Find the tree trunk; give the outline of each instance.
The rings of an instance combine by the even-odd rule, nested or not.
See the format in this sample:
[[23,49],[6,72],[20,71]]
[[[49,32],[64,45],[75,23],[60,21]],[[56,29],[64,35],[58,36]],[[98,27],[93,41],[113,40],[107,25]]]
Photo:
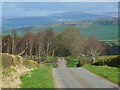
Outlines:
[[27,53],[28,47],[28,42],[26,40],[25,47],[26,50],[25,55],[25,59],[27,57]]
[[47,51],[46,55],[47,53],[46,57],[48,58],[48,54],[49,48],[49,42],[47,45]]
[[9,49],[10,49],[9,45],[7,45],[7,53],[9,53]]
[[40,58],[40,53],[41,55],[40,51],[41,53],[41,44],[39,44],[38,49],[38,58]]
[[14,54],[14,36],[13,34],[12,46],[12,54]]
[[52,56],[54,56],[54,54],[55,50],[52,50]]
[[29,51],[30,54],[31,59],[32,57],[32,41],[31,38],[29,42],[30,46],[30,53]]
[[35,46],[35,56],[37,56],[38,52],[38,46],[36,41]]
[[95,54],[95,51],[92,49],[91,48],[91,53],[93,61],[94,64],[96,60]]
[[26,49],[19,54],[21,56],[25,53],[27,49]]
[[92,57],[93,59],[93,63],[95,63],[96,59],[93,55]]

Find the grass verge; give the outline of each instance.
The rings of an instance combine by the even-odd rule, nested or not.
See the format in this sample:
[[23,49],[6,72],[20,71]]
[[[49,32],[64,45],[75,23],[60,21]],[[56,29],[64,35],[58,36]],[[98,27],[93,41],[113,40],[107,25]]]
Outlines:
[[32,72],[25,75],[24,74],[21,78],[22,83],[21,86],[23,88],[54,88],[54,86],[52,74],[52,66],[49,65],[49,66],[42,67],[37,69],[35,69],[32,71],[30,71]]
[[84,68],[102,77],[112,82],[120,85],[120,81],[118,79],[118,68],[105,66],[98,66],[84,65],[86,66],[81,66]]

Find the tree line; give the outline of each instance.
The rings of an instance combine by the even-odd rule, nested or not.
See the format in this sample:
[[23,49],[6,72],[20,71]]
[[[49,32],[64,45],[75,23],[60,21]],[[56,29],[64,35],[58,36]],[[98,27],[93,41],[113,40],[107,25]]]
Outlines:
[[53,31],[51,28],[45,31],[42,31],[36,34],[34,34],[31,32],[27,32],[22,36],[18,36],[16,32],[14,31],[11,32],[13,33],[3,36],[2,39],[2,51],[3,53],[18,54],[26,58],[28,56],[32,58],[34,56],[38,57],[36,58],[41,58],[45,57],[46,58],[50,56],[65,56],[72,55],[76,57],[77,58],[81,58],[79,57],[84,56],[91,57],[93,59],[94,63],[98,57],[98,56],[103,54],[105,50],[105,45],[96,39],[94,38],[86,38],[83,36],[82,35],[78,29],[74,27],[70,27],[60,33]]

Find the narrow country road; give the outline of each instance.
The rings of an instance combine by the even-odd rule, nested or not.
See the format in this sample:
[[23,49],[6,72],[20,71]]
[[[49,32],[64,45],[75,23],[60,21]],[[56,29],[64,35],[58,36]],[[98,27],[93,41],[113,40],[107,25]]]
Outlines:
[[67,68],[66,66],[66,62],[64,58],[64,57],[60,58],[59,57],[58,64],[58,68],[54,68],[53,70],[53,74],[56,88],[118,88],[118,86],[117,85],[110,82],[90,72],[82,68]]

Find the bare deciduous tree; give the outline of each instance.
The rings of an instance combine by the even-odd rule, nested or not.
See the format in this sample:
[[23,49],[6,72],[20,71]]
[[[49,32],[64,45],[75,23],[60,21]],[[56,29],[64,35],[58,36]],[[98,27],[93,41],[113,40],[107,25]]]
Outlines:
[[86,53],[92,57],[93,61],[93,64],[95,62],[99,55],[103,54],[103,53],[105,49],[105,47],[101,42],[94,38],[88,38],[86,41]]
[[45,38],[46,51],[46,56],[48,57],[50,50],[51,52],[51,47],[54,40],[54,31],[53,33],[52,29],[50,29],[46,31]]
[[38,58],[40,58],[41,54],[42,50],[43,52],[44,46],[45,34],[44,32],[39,32],[37,35],[37,48],[36,48],[38,51]]

